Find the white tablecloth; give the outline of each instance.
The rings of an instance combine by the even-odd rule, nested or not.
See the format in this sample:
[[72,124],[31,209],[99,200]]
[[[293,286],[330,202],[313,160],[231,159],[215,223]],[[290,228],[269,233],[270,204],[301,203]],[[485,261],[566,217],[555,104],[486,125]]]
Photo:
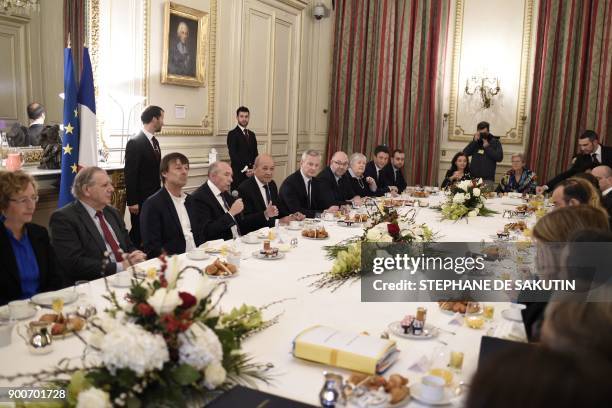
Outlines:
[[[226,281],[229,289],[221,304],[224,311],[244,303],[257,306],[286,298],[291,299],[266,311],[266,318],[283,311],[278,323],[244,342],[244,349],[255,357],[255,361],[274,364],[272,385],[261,384],[259,389],[318,406],[318,394],[323,382],[322,371],[329,370],[346,374],[346,371],[294,359],[291,354],[292,341],[296,334],[313,325],[326,325],[341,329],[378,335],[387,329],[388,324],[416,311],[417,303],[361,303],[359,282],[345,285],[333,293],[329,289],[315,290],[308,285],[313,279],[299,280],[303,276],[331,269],[332,261],[325,259],[322,247],[360,233],[359,229],[345,228],[325,223],[331,237],[323,242],[301,238],[299,231],[284,231],[286,237],[298,237],[298,247],[289,252],[283,260],[271,261],[252,259],[242,260],[238,276]],[[487,240],[508,221],[501,218],[502,210],[512,208],[496,200],[490,200],[488,206],[500,212],[497,216],[469,218],[469,222],[440,221],[440,214],[429,208],[419,208],[417,222],[425,222],[435,231],[440,233],[439,241],[474,242]],[[0,373],[4,375],[20,372],[30,372],[53,367],[62,357],[79,358],[83,349],[82,343],[75,337],[56,341],[54,352],[43,356],[32,356],[14,330],[11,345],[0,349]],[[436,303],[421,304],[428,308],[428,322],[442,328],[454,331],[456,335],[441,333],[438,338],[447,343],[448,350],[465,352],[462,378],[468,382],[477,365],[480,338],[486,331],[448,325],[452,316],[441,312]],[[387,373],[399,373],[408,377],[411,383],[419,382],[422,373],[407,369],[423,356],[430,357],[435,348],[446,346],[435,340],[410,340],[395,338],[401,351],[399,359]],[[91,283],[92,298],[101,311],[107,302],[100,297],[104,290],[102,279]],[[495,306],[495,319],[489,327],[504,328],[512,324],[501,317],[501,312],[510,305],[498,302]],[[183,265],[206,266],[211,260],[198,262],[186,259],[182,254]],[[243,244],[244,250],[255,251],[260,246]],[[420,406],[414,399],[407,406]],[[118,294],[124,294],[126,289],[117,289]],[[431,197],[431,203],[441,199]],[[0,382],[0,386],[7,386],[7,382]],[[528,225],[536,220],[528,219]],[[147,261],[154,264],[158,260]]]

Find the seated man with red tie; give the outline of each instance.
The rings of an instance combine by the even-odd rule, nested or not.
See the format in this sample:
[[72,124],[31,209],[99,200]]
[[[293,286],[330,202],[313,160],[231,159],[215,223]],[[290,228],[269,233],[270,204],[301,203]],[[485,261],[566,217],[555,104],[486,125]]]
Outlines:
[[288,223],[292,220],[300,220],[305,217],[299,213],[289,215],[287,210],[280,203],[277,186],[273,178],[275,165],[272,156],[265,154],[259,154],[255,160],[254,165],[254,176],[242,182],[238,188],[239,193],[244,202],[245,209],[243,215],[244,230],[241,232],[246,233],[268,226],[273,227],[277,219],[284,223]]
[[283,182],[280,188],[280,194],[281,202],[290,213],[295,213],[299,212],[309,218],[314,218],[317,213],[321,213],[325,210],[334,211],[338,211],[339,207],[334,204],[334,197],[332,192],[328,188],[325,182],[316,177],[318,173],[321,163],[321,154],[315,150],[310,149],[305,151],[302,155],[299,169],[287,177]]
[[232,169],[227,162],[218,161],[211,164],[208,171],[208,180],[191,195],[192,201],[193,222],[191,226],[194,235],[202,242],[220,239],[228,240],[240,236],[241,232],[242,214],[244,207],[242,199],[233,197],[229,192],[233,178]]
[[79,280],[92,280],[121,271],[146,259],[145,254],[135,249],[129,237],[122,218],[117,210],[110,206],[112,194],[114,190],[106,170],[93,166],[82,169],[76,176],[72,188],[72,193],[76,200],[55,211],[50,220],[52,243],[59,265],[68,281],[73,283]]

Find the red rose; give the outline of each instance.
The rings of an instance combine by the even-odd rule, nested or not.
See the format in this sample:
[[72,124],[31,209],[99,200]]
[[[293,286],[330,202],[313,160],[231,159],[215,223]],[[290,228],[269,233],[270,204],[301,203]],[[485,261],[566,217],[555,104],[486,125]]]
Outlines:
[[140,303],[136,306],[139,314],[145,317],[151,316],[155,314],[155,312],[153,308],[147,303]]
[[400,231],[399,225],[394,223],[389,223],[391,224],[387,224],[388,233],[392,236],[396,236],[399,235]]
[[192,307],[196,304],[197,300],[194,296],[189,293],[185,292],[179,292],[179,297],[181,298],[182,302],[181,307],[185,309],[188,309]]
[[167,314],[163,316],[162,315],[161,321],[165,328],[168,333],[173,333],[178,331],[180,326],[180,322],[172,315],[171,314]]

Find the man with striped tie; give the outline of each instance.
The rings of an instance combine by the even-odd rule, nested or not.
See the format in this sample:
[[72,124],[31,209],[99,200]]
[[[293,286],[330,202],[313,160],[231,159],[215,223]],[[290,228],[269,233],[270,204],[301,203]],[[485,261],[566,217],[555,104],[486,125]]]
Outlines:
[[275,164],[272,156],[265,154],[259,154],[254,162],[254,175],[241,183],[238,189],[239,195],[243,199],[245,208],[243,215],[244,227],[243,233],[247,233],[267,226],[273,227],[277,218],[283,223],[288,223],[292,220],[301,220],[305,216],[299,213],[289,215],[287,209],[280,203],[277,186],[273,179],[274,175]]
[[228,240],[241,235],[242,214],[244,207],[242,199],[234,197],[229,191],[233,178],[232,169],[227,162],[218,161],[211,164],[208,171],[208,180],[192,194],[192,210],[194,217],[194,221],[191,227],[194,235],[202,242],[218,239]]
[[130,139],[126,146],[124,172],[128,209],[131,216],[131,224],[130,237],[136,248],[142,248],[142,241],[140,231],[139,215],[144,201],[158,191],[161,187],[160,172],[161,151],[159,143],[154,135],[162,129],[164,116],[164,110],[157,106],[149,106],[141,113],[141,120],[143,124],[143,129],[138,135]]

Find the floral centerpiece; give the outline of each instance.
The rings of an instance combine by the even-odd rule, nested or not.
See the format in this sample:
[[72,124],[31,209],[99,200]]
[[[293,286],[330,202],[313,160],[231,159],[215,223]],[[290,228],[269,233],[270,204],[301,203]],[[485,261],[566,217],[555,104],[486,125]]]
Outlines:
[[319,289],[325,287],[331,287],[333,292],[347,281],[358,279],[362,275],[361,267],[362,243],[398,243],[429,242],[435,239],[436,234],[425,224],[417,224],[415,220],[416,212],[413,208],[401,216],[394,207],[386,207],[378,202],[369,213],[369,223],[361,236],[353,237],[331,246],[324,247],[329,259],[335,260],[330,271],[308,276],[314,276],[318,278],[312,285]]
[[[28,385],[53,385],[67,390],[67,399],[60,404],[50,403],[45,406],[92,407],[124,406],[129,407],[174,406],[187,406],[190,399],[207,400],[213,390],[223,390],[235,383],[252,383],[256,380],[267,381],[269,365],[255,364],[241,350],[241,341],[249,335],[274,323],[278,316],[269,321],[262,320],[262,309],[244,305],[226,314],[220,314],[217,306],[226,290],[226,285],[201,275],[201,269],[188,266],[180,270],[176,256],[168,260],[162,255],[160,269],[150,268],[142,278],[134,277],[124,301],[120,302],[106,282],[107,293],[104,297],[112,303],[103,316],[89,320],[90,335],[87,342],[81,334],[77,336],[87,344],[86,353],[78,367],[60,366],[56,369],[4,377],[10,381],[27,378],[32,381]],[[195,282],[189,281],[189,290],[180,288],[179,282],[190,269],[195,270]]]
[[485,207],[484,186],[482,179],[474,179],[472,180],[464,180],[453,184],[450,188],[450,195],[447,201],[439,207],[442,214],[442,219],[458,220],[465,217],[489,216],[498,212]]

